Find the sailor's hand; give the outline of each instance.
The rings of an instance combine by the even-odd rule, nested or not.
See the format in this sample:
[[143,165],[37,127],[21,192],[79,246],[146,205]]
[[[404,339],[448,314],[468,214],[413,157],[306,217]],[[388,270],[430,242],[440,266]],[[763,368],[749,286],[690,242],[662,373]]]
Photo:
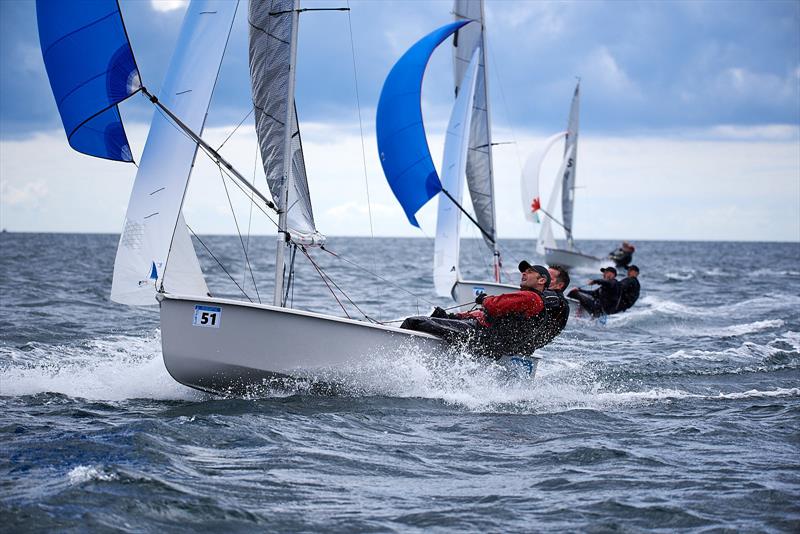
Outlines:
[[596,280],[589,280],[587,284],[588,285],[593,285],[597,283]]
[[484,300],[487,296],[486,292],[481,292],[477,294],[475,301],[476,304],[481,305],[482,305]]
[[448,314],[443,308],[437,306],[433,311],[430,316],[434,318],[447,318]]

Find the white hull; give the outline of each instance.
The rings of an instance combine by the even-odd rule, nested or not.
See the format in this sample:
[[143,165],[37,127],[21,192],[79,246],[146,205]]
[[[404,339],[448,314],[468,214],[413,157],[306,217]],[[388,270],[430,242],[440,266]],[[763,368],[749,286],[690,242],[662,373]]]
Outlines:
[[494,282],[459,280],[454,285],[451,291],[452,298],[457,303],[466,305],[456,311],[466,311],[470,309],[474,306],[474,300],[478,293],[483,292],[491,296],[518,291],[520,289],[519,285],[502,284]]
[[579,268],[598,267],[603,259],[596,257],[569,250],[545,248],[545,263],[548,265],[559,265],[567,269],[574,268]]
[[[349,369],[377,356],[409,350],[429,354],[445,354],[448,346],[437,337],[423,333],[309,312],[224,299],[183,297],[171,295],[160,295],[162,349],[165,366],[175,380],[190,387],[216,393],[233,393],[246,391],[249,387],[275,384],[274,380],[289,377],[327,383],[340,371]],[[516,358],[504,358],[506,366],[515,370],[518,375],[521,368],[533,379],[539,356]],[[197,306],[217,311],[213,326],[194,325]]]

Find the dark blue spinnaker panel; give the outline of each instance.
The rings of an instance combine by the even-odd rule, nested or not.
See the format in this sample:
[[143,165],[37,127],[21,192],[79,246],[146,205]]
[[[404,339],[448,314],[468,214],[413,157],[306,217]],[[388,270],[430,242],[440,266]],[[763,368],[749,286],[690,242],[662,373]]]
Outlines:
[[50,83],[70,146],[79,152],[98,157],[129,162],[134,161],[117,107],[118,103],[137,92],[141,86],[139,74],[116,0],[88,0],[71,1],[37,0],[38,28],[41,48]]
[[423,75],[429,59],[435,48],[448,37],[470,21],[459,21],[439,28],[418,41],[397,61],[384,82],[377,109],[376,126],[379,155],[387,181],[412,225],[420,227],[414,215],[425,203],[441,191],[442,187],[431,157],[423,125],[421,106],[421,94]]

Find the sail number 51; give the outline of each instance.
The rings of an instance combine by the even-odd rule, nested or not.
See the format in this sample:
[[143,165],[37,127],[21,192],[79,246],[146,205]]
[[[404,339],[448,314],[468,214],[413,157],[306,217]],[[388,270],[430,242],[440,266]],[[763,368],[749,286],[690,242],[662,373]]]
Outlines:
[[193,324],[194,326],[215,328],[220,328],[221,314],[222,311],[220,307],[196,305],[194,309]]

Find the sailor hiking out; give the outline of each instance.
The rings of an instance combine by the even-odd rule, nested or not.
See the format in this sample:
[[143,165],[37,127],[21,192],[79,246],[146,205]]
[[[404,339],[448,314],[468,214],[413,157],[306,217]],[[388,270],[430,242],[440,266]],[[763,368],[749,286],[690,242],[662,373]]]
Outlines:
[[[450,315],[440,308],[436,308],[431,317],[421,316],[409,317],[402,323],[401,328],[426,332],[439,336],[454,345],[464,345],[471,352],[477,355],[499,358],[506,355],[529,355],[536,349],[548,343],[555,335],[550,335],[547,309],[545,303],[547,298],[543,293],[552,281],[547,268],[524,261],[519,264],[521,278],[519,291],[493,296],[480,293],[474,301],[481,307],[472,311]],[[557,296],[551,299],[554,308],[559,308]]]
[[634,265],[629,265],[627,268],[627,277],[620,282],[620,287],[621,293],[619,303],[616,312],[618,313],[629,309],[635,304],[639,297],[640,293],[640,284],[638,280],[639,270],[638,266]]
[[622,267],[625,268],[633,261],[633,254],[635,251],[635,246],[627,241],[623,241],[619,248],[609,253],[608,258],[615,262],[615,266],[618,268]]
[[609,315],[615,313],[620,299],[620,283],[616,280],[617,270],[613,267],[606,267],[599,270],[603,273],[603,278],[599,279],[590,280],[588,285],[596,285],[600,286],[598,289],[590,290],[579,288],[575,288],[570,291],[568,296],[579,301],[581,307],[587,310],[592,316],[597,317],[604,314]]

